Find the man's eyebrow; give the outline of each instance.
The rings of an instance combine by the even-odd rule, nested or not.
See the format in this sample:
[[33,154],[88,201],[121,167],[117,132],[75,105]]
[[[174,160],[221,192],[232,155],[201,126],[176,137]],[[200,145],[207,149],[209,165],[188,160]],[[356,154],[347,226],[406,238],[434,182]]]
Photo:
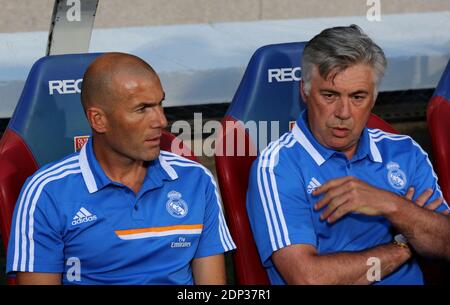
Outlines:
[[358,91],[351,92],[349,95],[351,96],[359,94],[368,94],[368,91],[366,90],[356,90]]
[[161,100],[157,103],[147,102],[142,102],[132,107],[135,108],[148,107],[152,107],[162,104],[162,103],[165,99],[165,92],[163,92],[163,96]]
[[333,94],[340,95],[340,93],[334,90],[330,89],[320,89],[320,93],[331,93]]

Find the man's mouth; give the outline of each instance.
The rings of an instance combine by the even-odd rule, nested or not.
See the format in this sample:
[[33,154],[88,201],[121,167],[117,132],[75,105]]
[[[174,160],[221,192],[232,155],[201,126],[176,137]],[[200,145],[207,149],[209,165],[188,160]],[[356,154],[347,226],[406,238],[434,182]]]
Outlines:
[[335,137],[342,138],[346,137],[350,133],[350,129],[346,128],[337,127],[333,127],[332,129],[332,133]]
[[159,135],[154,137],[148,138],[146,139],[145,142],[150,143],[156,143],[160,141],[161,135]]

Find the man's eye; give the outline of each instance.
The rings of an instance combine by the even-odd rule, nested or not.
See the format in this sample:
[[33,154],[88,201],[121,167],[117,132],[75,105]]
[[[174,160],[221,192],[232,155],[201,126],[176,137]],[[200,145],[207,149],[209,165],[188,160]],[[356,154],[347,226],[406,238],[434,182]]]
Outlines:
[[353,101],[359,103],[364,101],[366,97],[367,96],[361,95],[356,95],[352,97]]
[[330,93],[325,93],[321,95],[326,99],[330,99],[334,98],[334,94]]

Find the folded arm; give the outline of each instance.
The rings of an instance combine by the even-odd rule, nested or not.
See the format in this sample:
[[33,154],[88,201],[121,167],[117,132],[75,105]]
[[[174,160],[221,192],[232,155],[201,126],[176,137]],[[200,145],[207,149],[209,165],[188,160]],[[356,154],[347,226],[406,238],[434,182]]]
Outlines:
[[411,256],[411,251],[407,248],[401,247],[394,244],[385,244],[360,252],[345,252],[323,255],[318,255],[315,247],[308,245],[292,245],[281,249],[275,252],[272,256],[272,260],[280,273],[288,284],[372,284],[373,282],[368,274],[372,266],[370,258],[375,258],[379,260],[380,272],[380,278],[387,276],[408,260]]

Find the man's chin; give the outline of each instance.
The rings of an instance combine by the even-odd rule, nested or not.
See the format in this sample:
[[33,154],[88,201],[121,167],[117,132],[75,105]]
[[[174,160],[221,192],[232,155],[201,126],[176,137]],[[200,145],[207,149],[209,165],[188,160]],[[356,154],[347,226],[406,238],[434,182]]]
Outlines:
[[146,161],[152,161],[158,158],[160,154],[160,147],[151,149],[151,151],[145,153],[144,157],[143,155],[143,160]]
[[347,139],[343,138],[335,138],[329,143],[328,148],[329,148],[336,151],[343,152],[347,151],[351,149],[356,145]]

